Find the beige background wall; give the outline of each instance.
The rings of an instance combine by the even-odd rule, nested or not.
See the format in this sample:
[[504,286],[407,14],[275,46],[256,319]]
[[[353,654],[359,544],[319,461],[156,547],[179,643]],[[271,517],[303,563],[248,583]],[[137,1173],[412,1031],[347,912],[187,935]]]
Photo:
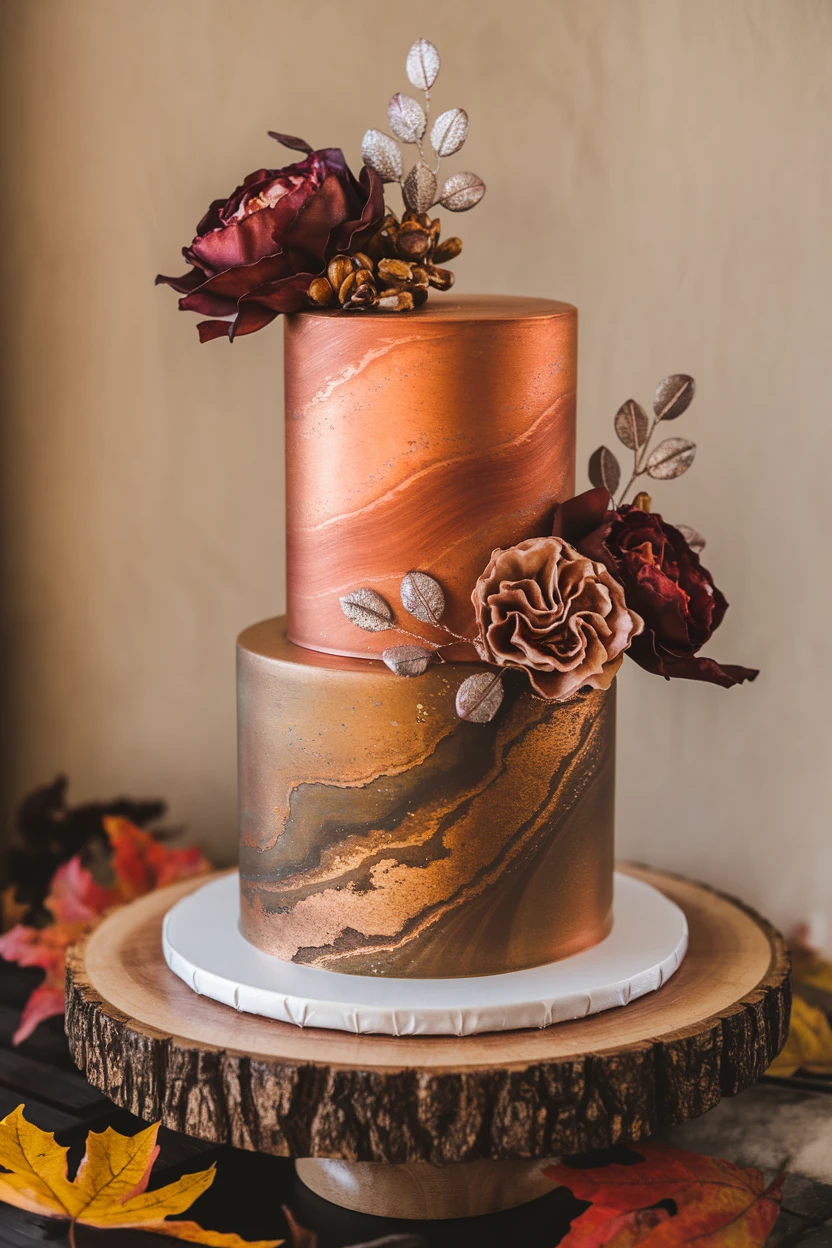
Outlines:
[[402,60],[413,37],[426,33],[445,55],[436,103],[467,107],[473,126],[464,161],[491,185],[482,207],[459,222],[466,250],[456,265],[459,289],[551,294],[581,307],[580,462],[609,431],[613,412],[631,394],[647,402],[658,379],[670,370],[694,373],[700,396],[678,429],[700,440],[701,455],[689,476],[654,490],[657,507],[708,534],[707,560],[733,607],[710,653],[764,669],[755,686],[729,692],[684,682],[667,685],[627,664],[620,721],[620,841],[622,852],[692,873],[741,894],[781,923],[832,915],[830,565],[832,430],[829,371],[832,330],[832,7],[827,0],[459,0],[398,6],[371,0],[244,0],[11,0],[1,5],[6,193],[2,196],[4,701],[8,801],[64,768],[77,797],[159,793],[220,860],[234,856],[233,637],[243,625],[283,607],[281,333],[276,327],[234,344],[198,345],[194,318],[177,312],[172,292],[152,287],[154,273],[182,271],[177,255],[209,201],[261,164],[281,161],[267,128],[305,134],[315,145],[341,144],[355,163],[364,127],[385,124],[386,98],[406,86]]

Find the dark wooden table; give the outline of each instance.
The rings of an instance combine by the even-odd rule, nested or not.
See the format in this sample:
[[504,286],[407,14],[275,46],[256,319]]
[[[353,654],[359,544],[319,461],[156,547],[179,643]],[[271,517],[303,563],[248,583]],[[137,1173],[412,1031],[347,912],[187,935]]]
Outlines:
[[[186,1215],[212,1229],[232,1231],[251,1239],[290,1237],[280,1206],[286,1204],[301,1224],[318,1232],[320,1248],[342,1248],[399,1232],[416,1233],[432,1248],[459,1248],[470,1243],[478,1248],[552,1248],[567,1231],[570,1220],[584,1207],[563,1188],[519,1209],[488,1217],[442,1223],[393,1222],[345,1212],[315,1197],[296,1180],[292,1162],[203,1143],[163,1128],[158,1135],[161,1151],[150,1186],[173,1181],[179,1174],[217,1163],[217,1179]],[[832,1080],[797,1078],[782,1081],[766,1080],[695,1121],[668,1132],[663,1138],[679,1146],[759,1167],[772,1176],[786,1157],[792,1158],[781,1215],[770,1241],[771,1248],[805,1245],[809,1248],[832,1248]],[[24,1001],[40,975],[0,962],[0,1115],[24,1102],[28,1118],[70,1147],[70,1167],[81,1157],[87,1132],[109,1126],[128,1134],[144,1125],[137,1117],[117,1108],[89,1086],[73,1067],[59,1019],[43,1025],[17,1050],[10,1044]],[[67,1243],[58,1224],[0,1204],[0,1247],[27,1248],[48,1242],[61,1248]],[[180,1241],[133,1231],[98,1231],[82,1228],[78,1231],[79,1248],[152,1248]]]

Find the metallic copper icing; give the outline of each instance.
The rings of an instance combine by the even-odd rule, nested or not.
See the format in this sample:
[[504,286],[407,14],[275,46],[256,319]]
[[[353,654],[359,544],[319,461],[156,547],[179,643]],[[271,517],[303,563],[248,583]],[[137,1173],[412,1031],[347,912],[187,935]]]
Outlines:
[[611,924],[613,845],[615,690],[589,692],[561,705],[532,698],[523,675],[512,673],[501,711],[489,725],[460,722],[453,707],[456,689],[468,667],[438,664],[416,679],[396,677],[378,662],[345,659],[294,646],[286,640],[285,620],[270,620],[244,631],[238,643],[242,930],[251,943],[280,958],[347,973],[415,977],[491,974],[541,964],[589,947],[604,937]]
[[[494,548],[550,532],[554,504],[574,494],[576,355],[577,315],[572,306],[547,300],[474,296],[430,301],[423,309],[409,314],[314,312],[286,317],[286,399],[288,630],[290,639],[302,646],[355,657],[376,656],[391,642],[391,633],[363,633],[343,616],[338,599],[350,590],[368,584],[396,604],[400,579],[412,568],[430,572],[444,586],[448,607],[445,622],[456,632],[471,635],[473,620],[470,593]],[[465,645],[448,652],[449,657],[470,661],[473,653]]]

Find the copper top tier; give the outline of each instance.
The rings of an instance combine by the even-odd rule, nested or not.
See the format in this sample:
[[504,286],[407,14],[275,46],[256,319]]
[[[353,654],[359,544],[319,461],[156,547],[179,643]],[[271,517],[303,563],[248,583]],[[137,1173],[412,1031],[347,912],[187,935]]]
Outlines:
[[[451,300],[437,296],[419,311],[401,314],[370,312],[306,312],[286,317],[286,415],[288,586],[288,637],[295,643],[316,650],[356,657],[378,656],[387,646],[407,640],[391,632],[364,632],[343,616],[339,596],[366,585],[384,595],[403,624],[413,622],[399,606],[399,583],[408,570],[426,571],[442,584],[448,605],[442,621],[457,633],[470,636],[473,630],[472,588],[494,549],[550,532],[554,504],[574,494],[577,312],[572,305],[536,298],[469,296]],[[472,648],[461,645],[444,653],[452,659],[475,659]]]

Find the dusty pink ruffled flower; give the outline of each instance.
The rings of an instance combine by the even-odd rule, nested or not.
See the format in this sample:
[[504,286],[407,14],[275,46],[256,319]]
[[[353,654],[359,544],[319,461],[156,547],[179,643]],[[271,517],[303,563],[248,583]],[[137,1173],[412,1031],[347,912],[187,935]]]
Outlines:
[[603,565],[585,557],[560,537],[534,537],[506,550],[495,550],[472,595],[477,618],[478,636],[475,645],[482,659],[492,664],[526,670],[534,692],[544,698],[563,702],[585,687],[608,689],[622,661],[626,648],[643,627],[641,618],[627,607],[622,586]]

